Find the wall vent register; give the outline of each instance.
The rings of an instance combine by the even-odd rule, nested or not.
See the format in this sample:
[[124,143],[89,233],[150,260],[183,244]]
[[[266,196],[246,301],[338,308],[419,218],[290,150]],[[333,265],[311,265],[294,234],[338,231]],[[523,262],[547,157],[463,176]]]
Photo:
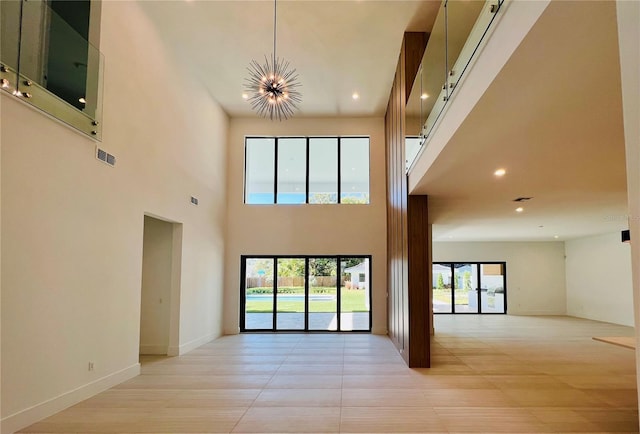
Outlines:
[[104,150],[97,147],[96,148],[96,158],[101,161],[110,166],[114,167],[116,162],[116,157],[113,155],[108,153]]

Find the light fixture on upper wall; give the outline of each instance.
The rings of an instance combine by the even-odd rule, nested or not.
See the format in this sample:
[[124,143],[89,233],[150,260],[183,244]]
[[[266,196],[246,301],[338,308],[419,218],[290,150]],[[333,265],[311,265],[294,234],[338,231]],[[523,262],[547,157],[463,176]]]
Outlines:
[[289,62],[276,56],[277,0],[274,0],[274,16],[273,51],[271,59],[265,56],[265,61],[262,65],[253,59],[248,68],[249,76],[245,81],[245,88],[251,95],[248,100],[259,115],[272,119],[285,120],[292,116],[298,108],[297,104],[301,103],[301,94],[298,89],[300,85],[296,70],[291,68]]

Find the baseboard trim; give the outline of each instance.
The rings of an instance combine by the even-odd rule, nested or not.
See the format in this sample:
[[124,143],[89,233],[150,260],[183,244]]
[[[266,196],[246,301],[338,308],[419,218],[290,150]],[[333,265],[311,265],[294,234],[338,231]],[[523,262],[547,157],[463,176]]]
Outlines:
[[507,315],[518,316],[566,316],[566,312],[548,311],[544,311],[540,310],[542,311],[508,311]]
[[384,327],[374,327],[371,332],[372,334],[377,335],[388,335],[388,332],[386,328]]
[[196,339],[181,345],[177,346],[169,346],[167,353],[167,355],[172,356],[177,356],[185,354],[213,340],[219,337],[219,334],[210,334]]
[[96,380],[31,407],[20,411],[4,418],[0,422],[0,433],[9,434],[26,427],[54,414],[80,402],[140,374],[140,363],[136,364]]
[[167,355],[168,353],[168,347],[165,345],[140,345],[139,348],[140,355]]

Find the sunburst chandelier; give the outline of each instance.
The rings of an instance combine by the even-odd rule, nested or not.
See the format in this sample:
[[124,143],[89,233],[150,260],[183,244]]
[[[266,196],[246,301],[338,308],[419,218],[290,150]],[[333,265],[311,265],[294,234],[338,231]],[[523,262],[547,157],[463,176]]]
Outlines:
[[249,76],[245,81],[245,88],[250,95],[248,99],[253,109],[260,115],[271,119],[286,120],[295,113],[301,100],[300,85],[296,70],[291,68],[289,62],[276,56],[277,1],[274,0],[274,19],[273,52],[270,59],[265,56],[265,61],[263,65],[252,59],[248,68]]

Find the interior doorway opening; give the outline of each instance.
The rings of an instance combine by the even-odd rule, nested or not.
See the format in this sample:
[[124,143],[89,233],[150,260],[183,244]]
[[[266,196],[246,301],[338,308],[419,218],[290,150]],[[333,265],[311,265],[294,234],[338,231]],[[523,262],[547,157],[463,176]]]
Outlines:
[[178,355],[179,294],[182,233],[182,224],[171,222],[145,215],[144,220],[143,249],[140,316],[139,355]]

